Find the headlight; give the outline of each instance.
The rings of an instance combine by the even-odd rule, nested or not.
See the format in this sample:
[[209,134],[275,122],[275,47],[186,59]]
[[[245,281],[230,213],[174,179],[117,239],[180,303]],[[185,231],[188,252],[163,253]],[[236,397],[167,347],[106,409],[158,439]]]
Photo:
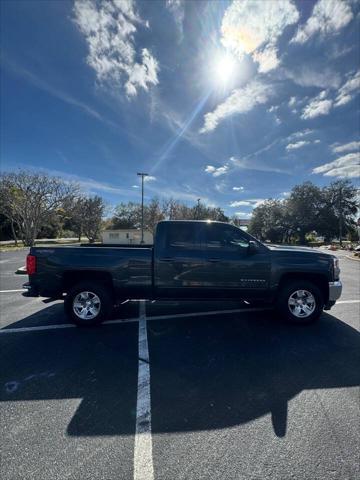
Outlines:
[[334,280],[338,280],[339,278],[340,273],[339,260],[338,258],[334,257],[333,260],[333,266],[334,276]]

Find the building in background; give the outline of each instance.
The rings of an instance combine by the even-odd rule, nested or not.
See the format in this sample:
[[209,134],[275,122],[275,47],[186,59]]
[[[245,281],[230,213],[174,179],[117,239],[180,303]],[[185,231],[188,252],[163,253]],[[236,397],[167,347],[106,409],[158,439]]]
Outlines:
[[[102,234],[102,243],[107,244],[122,244],[135,245],[141,243],[141,229],[120,229],[118,230],[105,230]],[[144,230],[144,244],[153,244],[153,236],[151,232],[147,230]]]

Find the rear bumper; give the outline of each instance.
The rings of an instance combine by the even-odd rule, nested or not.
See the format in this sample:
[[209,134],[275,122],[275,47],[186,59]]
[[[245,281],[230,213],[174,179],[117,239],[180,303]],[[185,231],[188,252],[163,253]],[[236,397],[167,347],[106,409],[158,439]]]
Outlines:
[[26,282],[28,283],[23,284],[23,288],[27,290],[25,294],[27,296],[31,297],[35,297],[39,296],[39,293],[37,287],[34,285],[30,284],[30,282]]

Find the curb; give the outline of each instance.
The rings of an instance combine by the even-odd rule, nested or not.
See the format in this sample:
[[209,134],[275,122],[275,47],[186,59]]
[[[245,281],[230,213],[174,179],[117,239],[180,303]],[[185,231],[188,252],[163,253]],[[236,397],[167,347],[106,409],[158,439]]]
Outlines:
[[356,261],[360,262],[360,258],[353,257],[349,256],[345,256],[345,258]]
[[15,274],[23,275],[27,275],[27,273],[26,266],[22,266],[24,267],[20,267],[16,270]]

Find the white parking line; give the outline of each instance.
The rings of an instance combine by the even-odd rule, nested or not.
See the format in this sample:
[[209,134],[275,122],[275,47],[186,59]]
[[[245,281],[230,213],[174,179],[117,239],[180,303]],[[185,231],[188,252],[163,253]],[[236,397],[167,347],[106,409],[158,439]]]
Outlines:
[[[210,311],[192,312],[180,314],[150,316],[145,319],[148,321],[166,320],[186,318],[201,316],[223,315],[237,313],[254,312],[267,311],[272,309],[270,308],[245,308],[241,309],[221,310]],[[0,329],[0,334],[29,332],[33,331],[52,330],[71,328],[75,328],[75,325],[71,324],[57,324],[55,325],[48,325],[29,327],[7,328]],[[109,325],[131,323],[139,322],[139,318],[128,318],[126,319],[117,319],[105,321],[102,325]],[[336,302],[336,305],[341,304],[355,304],[360,303],[360,300],[345,300]]]
[[70,328],[76,328],[76,325],[72,324],[57,324],[55,325],[48,325],[38,326],[28,327],[10,328],[6,328],[0,329],[0,334],[21,333],[26,332],[41,331],[50,330],[54,330]]
[[0,290],[0,293],[9,293],[22,292],[26,292],[26,289],[14,289],[12,290]]
[[150,377],[150,370],[145,308],[145,301],[141,299],[140,304],[138,352],[138,377],[137,398],[135,442],[134,453],[134,480],[153,480],[154,474],[152,452],[151,423]]
[[341,301],[337,301],[335,305],[335,306],[339,304],[349,304],[360,303],[360,300],[345,300]]
[[[200,316],[208,316],[222,314],[226,314],[248,312],[255,312],[269,310],[264,308],[248,308],[244,309],[223,310],[215,311],[210,311],[194,312],[182,314],[162,315],[147,317],[147,321],[166,320],[181,318],[186,318]],[[20,333],[25,332],[53,330],[71,328],[75,328],[75,324],[56,324],[54,325],[48,325],[28,327],[8,328],[0,329],[0,334],[15,333]],[[139,318],[129,318],[125,319],[116,319],[103,322],[103,325],[109,325],[131,323],[139,322]]]

